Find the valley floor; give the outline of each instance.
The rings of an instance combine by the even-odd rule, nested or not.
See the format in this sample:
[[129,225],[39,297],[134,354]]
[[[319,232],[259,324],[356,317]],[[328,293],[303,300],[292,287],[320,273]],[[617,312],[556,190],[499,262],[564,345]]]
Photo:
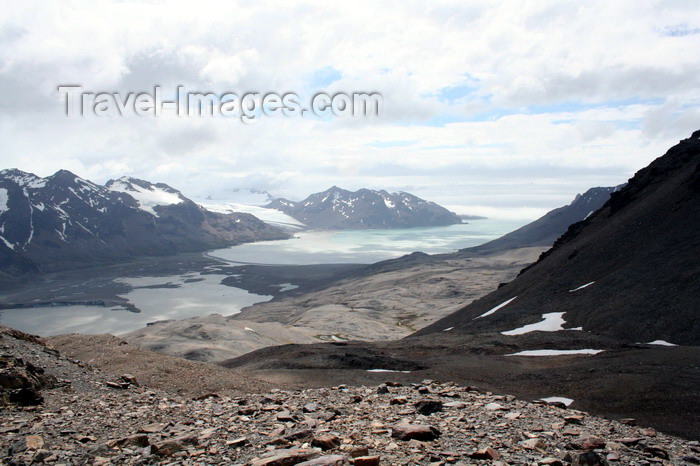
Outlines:
[[[155,350],[197,360],[218,361],[242,355],[257,349],[275,345],[357,340],[371,341],[399,339],[449,314],[496,288],[499,283],[512,280],[521,269],[535,260],[544,248],[534,247],[513,250],[490,255],[469,257],[457,255],[432,256],[415,264],[360,275],[328,283],[317,281],[310,283],[306,289],[294,290],[291,296],[253,305],[232,316],[213,315],[160,323],[123,335],[127,341]],[[321,266],[303,266],[307,274]],[[265,274],[273,273],[277,267],[264,267],[257,270],[268,269]],[[310,289],[312,285],[320,289],[316,291]]]

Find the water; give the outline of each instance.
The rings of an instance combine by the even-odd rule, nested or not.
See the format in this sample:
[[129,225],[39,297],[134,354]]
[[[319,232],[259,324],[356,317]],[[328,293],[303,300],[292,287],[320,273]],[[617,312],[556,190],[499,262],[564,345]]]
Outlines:
[[108,333],[117,335],[144,327],[150,322],[161,320],[182,319],[216,313],[224,315],[231,315],[239,312],[242,308],[258,302],[268,301],[272,296],[253,294],[241,289],[222,285],[221,281],[226,275],[212,274],[201,274],[195,272],[181,275],[158,277],[124,277],[116,280],[135,287],[132,291],[122,296],[142,311],[138,313],[131,312],[121,307],[106,308],[99,306],[58,306],[1,310],[0,315],[0,323],[29,333],[47,336],[68,333],[98,334]]
[[[124,277],[114,280],[134,287],[131,291],[121,296],[140,309],[140,313],[130,312],[120,307],[108,308],[97,306],[67,306],[4,310],[0,311],[0,323],[30,333],[46,336],[67,333],[97,334],[102,333],[121,334],[144,327],[147,323],[160,320],[181,319],[212,314],[231,315],[252,304],[269,300],[271,296],[255,295],[244,290],[220,284],[225,275],[191,272],[181,275],[154,277]],[[294,239],[245,244],[211,252],[212,256],[238,263],[271,264],[371,263],[418,251],[429,253],[443,253],[481,244],[518,228],[523,222],[491,219],[472,221],[468,224],[443,227],[382,230],[312,231],[296,233]],[[297,286],[288,283],[279,283],[280,290],[291,290]]]
[[210,252],[211,256],[233,262],[240,263],[275,265],[337,263],[372,263],[397,257],[417,251],[433,254],[451,252],[464,248],[479,245],[501,236],[523,225],[522,221],[484,219],[472,221],[468,224],[454,225],[443,227],[379,230],[308,231],[296,233],[293,239],[244,244]]

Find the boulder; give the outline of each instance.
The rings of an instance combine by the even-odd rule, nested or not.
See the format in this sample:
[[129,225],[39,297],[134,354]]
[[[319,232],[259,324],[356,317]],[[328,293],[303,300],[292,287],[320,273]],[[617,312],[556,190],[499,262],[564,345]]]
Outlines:
[[432,426],[413,424],[402,424],[392,427],[392,437],[400,440],[407,441],[411,440],[430,441],[434,440],[440,436],[440,431]]

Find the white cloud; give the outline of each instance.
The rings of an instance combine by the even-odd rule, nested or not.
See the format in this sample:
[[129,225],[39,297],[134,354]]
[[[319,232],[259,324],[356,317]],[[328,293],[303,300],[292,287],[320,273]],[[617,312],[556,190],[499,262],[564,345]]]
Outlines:
[[[700,13],[695,2],[533,2],[403,2],[389,6],[367,1],[338,4],[307,2],[116,2],[102,0],[91,2],[28,2],[4,8],[0,26],[0,136],[3,142],[2,168],[14,166],[43,176],[63,167],[100,182],[125,174],[166,182],[192,195],[249,187],[268,189],[277,194],[298,198],[335,184],[356,188],[364,186],[410,190],[433,200],[487,209],[516,208],[529,213],[562,204],[590,186],[620,183],[700,125],[700,55],[691,52],[700,48]],[[78,84],[95,91],[149,91],[154,84],[217,92],[298,92],[305,98],[314,92],[312,77],[321,69],[334,69],[339,77],[327,91],[377,91],[383,93],[385,109],[382,119],[266,119],[250,126],[233,119],[190,118],[65,118],[56,85]],[[454,98],[444,99],[445,91],[459,92]]]

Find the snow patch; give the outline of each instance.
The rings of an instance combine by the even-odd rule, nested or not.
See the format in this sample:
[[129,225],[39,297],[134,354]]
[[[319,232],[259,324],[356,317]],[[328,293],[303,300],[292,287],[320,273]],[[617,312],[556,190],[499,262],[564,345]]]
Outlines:
[[568,350],[539,349],[541,350],[527,350],[516,353],[508,354],[504,356],[548,356],[571,355],[579,354],[594,355],[602,352],[605,350],[590,349]]
[[0,188],[0,214],[1,214],[6,211],[9,210],[7,203],[9,199],[9,195],[7,189],[3,188]]
[[571,405],[574,401],[574,400],[569,398],[563,397],[554,396],[550,397],[540,398],[541,401],[544,401],[550,403],[554,403],[558,402],[562,403],[567,406]]
[[569,290],[569,292],[574,292],[585,288],[595,283],[595,281],[592,281],[588,283],[578,287],[574,289]]
[[149,189],[130,183],[118,180],[110,185],[109,189],[118,192],[122,192],[131,196],[137,201],[141,209],[157,217],[159,216],[153,207],[158,206],[170,205],[182,203],[183,201],[177,194],[168,192],[155,186]]
[[651,345],[670,346],[679,346],[663,340],[654,340],[656,341],[648,342],[647,344]]
[[278,287],[280,292],[284,292],[296,289],[298,288],[298,285],[296,285],[289,283],[282,283],[284,284],[274,285]]
[[391,369],[369,369],[371,370],[367,370],[367,372],[379,373],[388,372],[396,372],[405,373],[409,373],[412,371],[389,370]]
[[16,175],[7,175],[7,171],[3,169],[2,174],[19,185],[20,187],[33,189],[42,188],[46,185],[46,180],[37,176],[32,174]]
[[517,296],[514,297],[496,306],[485,313],[475,318],[474,320],[480,318],[488,316],[494,313],[507,305],[517,298]]
[[443,329],[443,331],[449,331],[453,329],[455,327],[450,327]]
[[563,318],[564,312],[556,312],[554,313],[548,313],[542,315],[543,320],[533,324],[529,324],[513,330],[501,332],[504,335],[519,335],[535,331],[539,331],[552,332],[562,330],[567,330],[562,327],[566,323]]
[[15,247],[13,243],[11,243],[2,236],[0,236],[0,240],[2,240],[5,245],[9,248],[13,250],[14,250]]

